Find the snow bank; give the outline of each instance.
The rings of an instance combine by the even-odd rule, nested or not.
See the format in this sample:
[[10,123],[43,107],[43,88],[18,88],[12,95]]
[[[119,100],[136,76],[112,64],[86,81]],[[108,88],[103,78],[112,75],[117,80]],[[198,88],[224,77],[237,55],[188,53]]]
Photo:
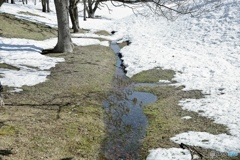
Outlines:
[[[130,77],[142,71],[158,67],[175,70],[177,74],[174,79],[179,83],[176,85],[186,85],[185,90],[199,89],[206,95],[204,99],[189,99],[183,100],[179,103],[184,109],[197,112],[204,116],[211,118],[217,123],[226,125],[229,129],[231,136],[234,140],[240,139],[240,77],[240,0],[228,0],[222,1],[223,5],[213,12],[208,12],[199,17],[194,18],[187,15],[180,17],[174,22],[168,21],[162,17],[155,17],[154,15],[147,17],[133,15],[116,22],[112,29],[118,30],[117,34],[124,35],[132,41],[131,45],[126,47],[121,50],[123,57],[124,63],[127,67],[127,75]],[[215,136],[210,136],[214,139],[220,139],[224,137],[217,135]],[[204,146],[207,148],[216,148],[210,143]],[[225,148],[224,143],[218,143],[219,147]],[[239,150],[240,146],[236,144],[235,149]],[[196,139],[199,134],[196,133]]]
[[146,160],[191,160],[191,155],[189,151],[185,149],[177,148],[171,148],[167,149],[161,148],[157,148],[159,149],[151,150],[150,149],[150,154],[148,156]]
[[237,137],[232,136],[224,134],[215,135],[205,132],[196,132],[190,131],[188,132],[179,134],[172,138],[170,139],[176,143],[180,144],[181,143],[187,144],[193,146],[199,146],[204,148],[213,149],[220,152],[232,152],[232,151],[240,153],[240,139]]
[[56,63],[62,62],[65,60],[62,58],[56,58],[45,56],[40,54],[43,48],[49,48],[54,47],[58,39],[51,39],[43,41],[28,40],[24,39],[8,38],[0,38],[0,63],[5,63],[16,67],[20,69],[20,70],[1,69],[0,72],[2,76],[0,80],[3,85],[14,87],[20,87],[24,85],[30,85],[30,86],[46,81],[46,76],[51,73],[47,70],[56,65]]
[[[82,28],[96,30],[119,31],[113,36],[118,40],[119,38],[128,39],[132,42],[130,46],[125,47],[121,51],[128,75],[130,77],[142,71],[158,67],[175,70],[176,72],[175,80],[179,82],[177,85],[186,85],[185,90],[197,89],[208,95],[205,98],[196,100],[192,99],[188,99],[182,100],[179,104],[185,109],[197,112],[212,119],[217,123],[226,125],[229,129],[231,135],[222,134],[216,135],[200,132],[193,132],[181,133],[170,139],[177,143],[185,143],[191,145],[196,145],[221,151],[227,151],[231,150],[240,151],[239,141],[240,137],[240,56],[240,0],[224,0],[222,6],[213,12],[204,13],[201,17],[193,18],[189,16],[185,16],[179,17],[176,21],[171,22],[162,17],[157,17],[153,15],[146,17],[139,15],[131,15],[131,10],[124,7],[114,10],[110,17],[106,10],[100,10],[96,13],[105,19],[90,19],[83,21],[80,17],[80,24]],[[62,59],[46,57],[39,54],[40,48],[47,48],[56,43],[56,39],[38,42],[28,40],[6,39],[1,38],[0,59],[1,63],[7,63],[19,67],[21,71],[12,71],[0,70],[4,78],[0,79],[4,85],[17,86],[25,85],[29,80],[29,84],[38,83],[37,80],[44,81],[49,72],[45,70],[53,66],[57,63],[63,61]],[[56,26],[56,20],[54,8],[52,13],[41,13],[41,5],[36,6],[32,5],[21,6],[8,4],[5,4],[1,7],[0,12],[12,13],[22,18],[46,24],[52,26]],[[171,149],[160,149],[151,150],[148,159],[189,159],[190,154],[185,150],[173,148]],[[98,44],[101,42],[93,39],[88,35],[84,35],[90,39],[81,40],[74,38],[73,42],[79,45]],[[19,11],[28,11],[39,15],[42,17],[37,16],[20,14]],[[30,64],[36,68],[27,67]],[[105,41],[102,45],[107,45]],[[29,75],[30,78],[25,78]]]

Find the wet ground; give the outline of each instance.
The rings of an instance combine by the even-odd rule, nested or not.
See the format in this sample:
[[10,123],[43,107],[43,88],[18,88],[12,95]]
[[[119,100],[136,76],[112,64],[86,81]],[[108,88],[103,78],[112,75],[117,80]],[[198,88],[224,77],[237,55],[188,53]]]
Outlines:
[[134,86],[135,84],[131,82],[129,78],[125,76],[124,69],[121,60],[118,55],[120,49],[116,43],[113,41],[111,46],[115,53],[117,57],[116,73],[115,78],[113,84],[113,89],[108,93],[106,95],[103,105],[105,109],[106,116],[105,118],[107,126],[107,133],[108,135],[105,141],[105,145],[102,152],[104,159],[132,159],[137,160],[142,158],[140,154],[141,150],[141,139],[145,136],[146,132],[145,129],[148,125],[148,121],[146,117],[143,112],[143,107],[148,104],[153,103],[157,100],[156,96],[150,93],[144,92],[138,92],[134,91]]

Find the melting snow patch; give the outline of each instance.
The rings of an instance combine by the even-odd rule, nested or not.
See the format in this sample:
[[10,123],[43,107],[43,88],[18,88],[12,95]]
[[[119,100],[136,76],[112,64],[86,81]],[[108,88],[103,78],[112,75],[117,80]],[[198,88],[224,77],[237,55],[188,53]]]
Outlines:
[[164,84],[170,84],[172,82],[168,80],[159,80],[159,83]]
[[172,138],[170,139],[173,141],[178,144],[183,143],[192,146],[199,146],[204,148],[211,149],[221,152],[232,152],[230,151],[240,152],[240,139],[236,137],[224,134],[215,135],[205,132],[195,132],[192,131],[188,132],[179,134]]
[[187,120],[193,118],[190,116],[185,116],[180,119],[184,119]]
[[9,92],[12,92],[10,93],[19,92],[20,92],[24,90],[20,88],[15,88]]
[[171,148],[167,149],[163,148],[157,148],[159,149],[150,150],[150,154],[148,156],[146,160],[191,160],[191,155],[189,151],[185,149],[177,148]]
[[50,39],[43,41],[38,41],[25,39],[9,38],[0,38],[0,63],[5,63],[18,68],[18,70],[4,69],[0,69],[1,76],[0,80],[3,85],[14,87],[21,87],[25,85],[31,86],[46,81],[47,77],[50,73],[50,71],[46,71],[60,62],[62,62],[65,60],[62,58],[57,58],[45,56],[40,54],[41,50],[44,48],[49,48],[53,47],[56,43],[56,39]]
[[72,38],[73,43],[79,46],[83,46],[94,45],[98,45],[109,46],[109,42],[107,41],[101,41],[97,39],[91,38]]

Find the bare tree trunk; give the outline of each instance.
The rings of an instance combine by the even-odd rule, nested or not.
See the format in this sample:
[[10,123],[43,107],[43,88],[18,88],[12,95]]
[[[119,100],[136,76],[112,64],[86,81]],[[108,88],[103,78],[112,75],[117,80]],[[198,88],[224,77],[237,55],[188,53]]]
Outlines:
[[11,0],[11,4],[15,4],[14,0]]
[[78,10],[77,6],[78,0],[70,0],[70,2],[69,11],[72,24],[72,25],[74,32],[75,33],[79,31],[80,27],[79,28],[78,14]]
[[43,0],[41,1],[42,3],[42,12],[50,12],[49,0]]
[[45,0],[40,1],[42,2],[42,12],[46,12],[46,0]]
[[6,0],[0,0],[0,8],[1,6],[5,1]]
[[72,52],[74,47],[73,42],[72,44],[71,38],[69,26],[69,0],[54,0],[56,9],[58,25],[58,41],[56,46],[54,47],[53,52],[61,52],[59,53],[68,52]]
[[94,1],[90,0],[84,0],[88,2],[87,3],[86,10],[88,14],[88,18],[94,18],[95,17],[95,13],[98,7],[99,3],[104,1],[106,0],[98,0]]
[[92,4],[93,6],[92,0],[87,0],[88,3],[86,4],[88,4],[86,10],[87,8],[88,18],[94,18],[94,16],[95,16],[93,12],[93,9]]
[[75,4],[74,13],[75,20],[77,28],[80,29],[79,21],[78,16],[78,9],[77,5],[79,2],[79,0],[77,0]]
[[84,19],[82,20],[86,21],[86,0],[83,0],[84,6],[84,12],[83,10],[84,17],[83,15]]
[[25,3],[28,4],[28,0],[22,0],[22,3],[25,4]]
[[50,9],[49,0],[46,0],[47,10],[47,12],[50,12]]

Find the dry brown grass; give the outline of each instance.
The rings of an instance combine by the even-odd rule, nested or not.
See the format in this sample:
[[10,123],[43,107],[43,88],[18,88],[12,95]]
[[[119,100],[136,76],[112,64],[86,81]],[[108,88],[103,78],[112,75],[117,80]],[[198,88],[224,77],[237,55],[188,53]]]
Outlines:
[[6,106],[0,110],[0,124],[2,124],[0,128],[0,150],[7,150],[12,148],[13,153],[8,156],[2,156],[3,159],[10,160],[17,160],[22,159],[26,160],[39,159],[58,159],[70,157],[74,157],[74,159],[96,159],[101,149],[102,142],[105,137],[105,126],[103,118],[104,112],[99,98],[110,88],[115,68],[115,57],[110,48],[102,46],[89,46],[85,47],[76,47],[73,54],[53,54],[48,56],[64,57],[66,62],[58,64],[55,68],[51,69],[52,74],[49,76],[47,81],[31,87],[23,86],[24,91],[19,93],[9,93],[5,90],[4,94]]
[[0,14],[0,35],[1,37],[14,38],[24,38],[38,40],[44,40],[50,38],[57,37],[57,30],[56,28],[52,28],[48,26],[42,24],[31,22],[17,18],[14,16],[9,14],[1,13]]

